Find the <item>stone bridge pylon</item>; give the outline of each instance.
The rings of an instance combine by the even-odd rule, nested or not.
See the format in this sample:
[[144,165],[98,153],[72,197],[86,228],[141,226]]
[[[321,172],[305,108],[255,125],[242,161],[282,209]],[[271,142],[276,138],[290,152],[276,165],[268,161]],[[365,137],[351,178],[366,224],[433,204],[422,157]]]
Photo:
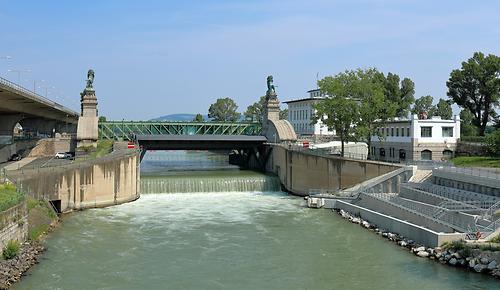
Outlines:
[[263,115],[262,130],[262,134],[267,138],[268,142],[273,143],[288,143],[296,141],[297,137],[293,127],[288,120],[283,120],[279,118],[280,109],[279,102],[273,82],[273,76],[271,75],[267,77],[267,82],[266,101],[264,105]]

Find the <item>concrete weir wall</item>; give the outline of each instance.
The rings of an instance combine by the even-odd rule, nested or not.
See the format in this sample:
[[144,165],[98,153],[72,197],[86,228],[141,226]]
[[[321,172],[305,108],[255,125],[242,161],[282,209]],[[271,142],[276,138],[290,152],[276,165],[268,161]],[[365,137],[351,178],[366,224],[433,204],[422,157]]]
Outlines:
[[334,156],[329,157],[321,156],[316,156],[299,151],[290,150],[284,146],[276,145],[269,145],[272,152],[266,164],[266,171],[276,174],[280,179],[283,186],[289,191],[295,194],[304,196],[308,194],[310,190],[320,189],[332,191],[351,187],[366,180],[376,177],[400,168],[400,166],[379,162],[375,162],[363,160],[345,159]]
[[131,152],[126,151],[121,153],[113,153],[105,157],[93,160],[89,160],[59,167],[22,170],[9,174],[23,190],[33,197],[52,201],[57,209],[62,212],[114,205],[135,200],[139,197],[140,160],[139,153],[135,151]]
[[28,214],[26,202],[25,200],[19,204],[8,209],[0,213],[0,249],[3,249],[10,240],[16,240],[22,242],[26,240],[28,233]]

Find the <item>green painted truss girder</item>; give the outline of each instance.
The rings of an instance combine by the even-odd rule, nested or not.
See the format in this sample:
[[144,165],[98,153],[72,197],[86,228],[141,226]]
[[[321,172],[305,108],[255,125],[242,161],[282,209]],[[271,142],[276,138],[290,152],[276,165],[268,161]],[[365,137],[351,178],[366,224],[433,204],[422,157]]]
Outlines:
[[160,121],[108,121],[104,122],[99,122],[98,126],[100,139],[127,140],[131,140],[134,135],[254,135],[261,135],[261,124],[252,122],[236,122],[232,123],[228,122],[182,122]]

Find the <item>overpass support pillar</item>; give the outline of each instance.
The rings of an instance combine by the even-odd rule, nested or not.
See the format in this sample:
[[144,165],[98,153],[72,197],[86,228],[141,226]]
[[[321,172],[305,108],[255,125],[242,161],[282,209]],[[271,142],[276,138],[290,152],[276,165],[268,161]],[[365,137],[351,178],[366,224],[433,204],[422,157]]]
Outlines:
[[14,128],[16,125],[23,117],[21,114],[7,114],[5,115],[0,115],[0,144],[8,144],[12,142]]

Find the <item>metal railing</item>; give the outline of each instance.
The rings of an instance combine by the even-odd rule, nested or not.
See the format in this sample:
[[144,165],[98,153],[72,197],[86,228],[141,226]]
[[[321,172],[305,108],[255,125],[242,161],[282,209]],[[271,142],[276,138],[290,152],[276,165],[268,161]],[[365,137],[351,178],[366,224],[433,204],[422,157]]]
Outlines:
[[135,135],[253,135],[261,135],[261,124],[254,122],[193,122],[187,121],[183,122],[167,121],[107,121],[98,123],[99,139],[126,140],[133,140]]
[[420,190],[423,191],[454,200],[463,201],[499,201],[500,199],[498,197],[459,189],[448,187],[443,186],[430,183],[407,183],[402,185],[402,187]]
[[474,230],[476,230],[474,223],[465,223],[454,216],[446,214],[440,217],[434,217],[434,214],[440,210],[439,208],[433,209],[426,207],[419,206],[419,204],[411,202],[407,200],[402,199],[398,199],[395,195],[384,193],[362,193],[372,197],[401,209],[411,212],[424,217],[433,221],[447,226],[459,231],[463,232],[467,232],[469,227],[474,227]]
[[36,93],[21,86],[1,77],[0,78],[0,84],[7,88],[34,100],[38,102],[46,104],[46,105],[54,107],[70,115],[77,117],[80,114],[58,103],[48,99]]
[[490,169],[492,170],[487,169],[472,167],[460,167],[446,166],[442,166],[435,169],[438,170],[448,172],[463,174],[487,178],[491,179],[500,180],[500,170],[496,169]]

